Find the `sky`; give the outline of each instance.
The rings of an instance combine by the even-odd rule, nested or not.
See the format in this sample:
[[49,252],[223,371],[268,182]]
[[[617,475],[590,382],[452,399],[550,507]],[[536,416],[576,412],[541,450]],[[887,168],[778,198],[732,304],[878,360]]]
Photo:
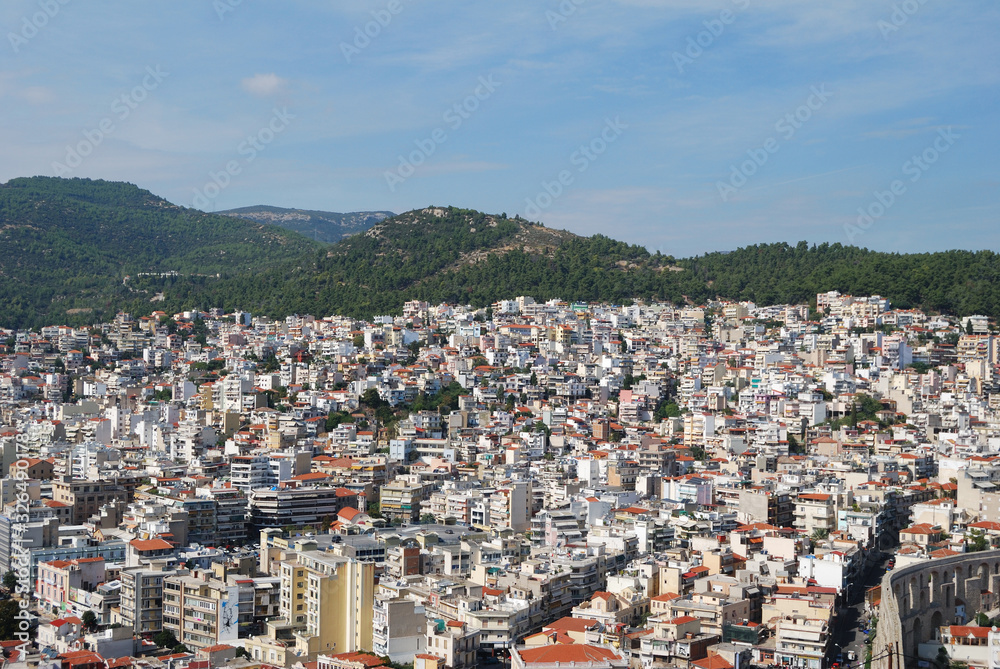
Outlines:
[[499,2],[388,0],[163,0],[157,1],[5,0],[0,6],[0,181],[35,175],[99,178],[132,182],[176,204],[211,211],[259,204],[333,211],[406,210],[444,204],[523,217],[583,235],[601,234],[679,257],[770,242],[836,242],[895,252],[1000,248],[1000,104],[1000,6],[994,0],[837,0],[506,0]]

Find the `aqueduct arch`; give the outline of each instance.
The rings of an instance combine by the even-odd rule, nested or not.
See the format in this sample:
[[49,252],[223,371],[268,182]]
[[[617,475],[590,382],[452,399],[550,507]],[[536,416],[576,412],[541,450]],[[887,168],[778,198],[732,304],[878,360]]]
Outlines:
[[958,615],[973,616],[981,607],[982,592],[1000,592],[1000,550],[994,551],[964,554],[924,562],[889,572],[883,577],[878,627],[872,650],[873,658],[872,669],[897,669],[916,666],[918,645],[936,638],[939,626],[967,622],[956,619]]

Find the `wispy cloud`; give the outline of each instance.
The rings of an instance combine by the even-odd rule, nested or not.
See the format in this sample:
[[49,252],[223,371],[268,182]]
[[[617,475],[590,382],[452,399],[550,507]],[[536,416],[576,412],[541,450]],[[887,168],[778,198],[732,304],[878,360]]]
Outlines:
[[252,77],[244,78],[241,83],[243,90],[253,95],[260,97],[270,97],[282,93],[286,88],[288,81],[280,77],[273,73],[266,73],[264,74],[256,74]]

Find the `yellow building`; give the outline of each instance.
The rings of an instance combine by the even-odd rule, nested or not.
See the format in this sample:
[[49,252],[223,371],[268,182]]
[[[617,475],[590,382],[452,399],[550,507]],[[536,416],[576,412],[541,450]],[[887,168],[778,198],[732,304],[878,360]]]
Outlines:
[[319,653],[328,654],[372,650],[374,582],[374,563],[365,563],[319,551],[315,541],[301,540],[294,543],[294,553],[280,563],[280,619],[269,622],[267,635],[247,640],[246,647],[254,659],[281,666],[290,666],[290,662],[315,660]]

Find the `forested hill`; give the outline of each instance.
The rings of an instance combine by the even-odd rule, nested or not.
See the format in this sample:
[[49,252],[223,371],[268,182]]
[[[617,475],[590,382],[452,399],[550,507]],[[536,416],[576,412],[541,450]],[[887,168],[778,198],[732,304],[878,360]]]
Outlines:
[[407,299],[482,305],[514,296],[619,302],[640,299],[700,304],[712,298],[748,299],[760,304],[814,301],[816,293],[831,290],[857,294],[881,294],[900,307],[916,307],[960,315],[979,313],[1000,318],[1000,257],[996,253],[955,251],[910,255],[880,253],[843,245],[771,244],[679,260],[599,235],[587,238],[507,217],[448,207],[413,211],[380,221],[371,228],[332,245],[321,245],[278,227],[178,207],[132,185],[97,181],[34,178],[13,180],[0,189],[0,327],[100,321],[123,309],[139,315],[158,309],[170,312],[186,308],[238,308],[279,317],[290,313],[341,314],[363,317],[399,312]]
[[431,208],[400,215],[331,247],[309,263],[256,276],[252,281],[238,276],[211,287],[211,303],[228,309],[239,307],[277,315],[290,313],[345,314],[363,317],[398,312],[406,300],[448,301],[483,306],[497,300],[529,293],[537,298],[623,302],[635,299],[666,300],[678,303],[702,303],[711,298],[749,299],[761,304],[815,301],[816,293],[831,290],[857,294],[880,294],[891,298],[895,305],[961,314],[982,313],[1000,318],[1000,256],[994,253],[953,251],[913,255],[887,254],[839,245],[771,244],[679,260],[599,235],[587,238],[513,219],[454,208]]
[[745,247],[731,253],[714,253],[677,262],[686,269],[685,283],[699,288],[698,296],[723,296],[733,299],[750,299],[760,304],[773,304],[814,301],[817,293],[833,290],[859,295],[879,294],[890,298],[894,306],[959,315],[983,314],[1000,319],[1000,255],[990,251],[961,251],[955,250],[917,254],[882,253],[838,244],[809,245],[800,241],[796,246],[774,244]]
[[279,226],[297,232],[316,241],[334,243],[346,237],[369,229],[376,224],[395,215],[388,211],[368,211],[343,213],[297,209],[291,209],[260,205],[216,212],[222,215],[238,217],[259,222]]
[[184,281],[187,276],[241,274],[257,268],[274,266],[302,256],[320,246],[297,234],[271,226],[181,208],[131,184],[91,180],[38,177],[14,179],[0,186],[0,326],[33,326],[69,322],[94,322],[126,306],[147,313],[156,307],[156,292],[145,292],[135,284],[139,273],[178,273],[172,281]]

